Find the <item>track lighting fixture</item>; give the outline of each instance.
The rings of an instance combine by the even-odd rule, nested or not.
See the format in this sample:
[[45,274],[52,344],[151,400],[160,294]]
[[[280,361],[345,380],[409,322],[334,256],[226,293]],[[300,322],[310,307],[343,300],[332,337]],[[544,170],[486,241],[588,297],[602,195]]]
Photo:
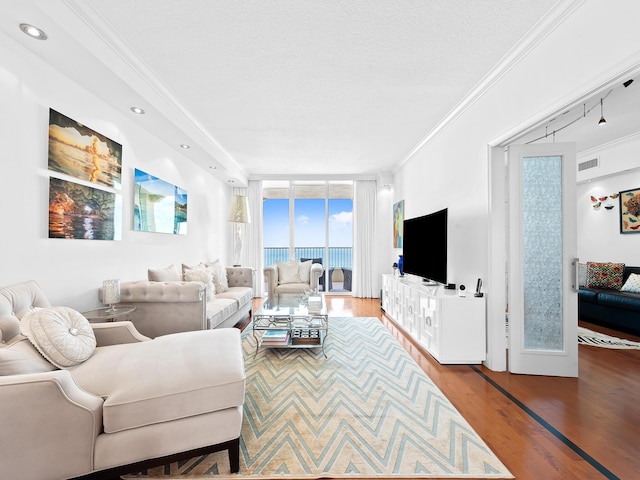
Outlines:
[[630,79],[624,82],[623,83],[623,84],[625,88],[629,86],[634,80],[632,79]]
[[603,125],[607,123],[603,115],[603,100],[601,97],[600,101],[601,107],[601,117],[598,123],[598,125]]

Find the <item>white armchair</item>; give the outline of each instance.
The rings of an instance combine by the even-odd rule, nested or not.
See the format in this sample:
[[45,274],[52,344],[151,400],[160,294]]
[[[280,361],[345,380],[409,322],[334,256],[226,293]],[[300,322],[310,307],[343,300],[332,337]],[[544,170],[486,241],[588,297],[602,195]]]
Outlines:
[[296,260],[286,263],[277,261],[276,265],[272,265],[264,268],[264,277],[267,284],[267,291],[269,296],[280,293],[302,293],[306,291],[318,291],[319,280],[324,271],[324,267],[320,264],[314,263],[310,260],[303,262]]

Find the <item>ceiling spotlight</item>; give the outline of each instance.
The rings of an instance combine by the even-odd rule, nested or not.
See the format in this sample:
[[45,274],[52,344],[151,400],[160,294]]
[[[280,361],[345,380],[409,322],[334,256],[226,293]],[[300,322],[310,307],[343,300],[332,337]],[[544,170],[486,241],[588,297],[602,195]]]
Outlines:
[[598,125],[603,125],[607,123],[603,115],[603,101],[602,97],[600,101],[601,105],[601,117],[598,123]]
[[191,148],[190,145],[186,144],[182,144],[179,146],[183,149],[189,149]]
[[625,88],[629,86],[634,80],[632,79],[630,79],[624,82],[623,83],[623,84]]
[[217,168],[217,167],[213,165],[208,167],[211,168],[209,169],[216,170]]
[[145,114],[145,110],[139,107],[135,107],[135,106],[130,108],[131,111],[136,114]]
[[44,31],[30,24],[22,23],[19,27],[24,33],[33,38],[41,40],[46,40],[48,37]]

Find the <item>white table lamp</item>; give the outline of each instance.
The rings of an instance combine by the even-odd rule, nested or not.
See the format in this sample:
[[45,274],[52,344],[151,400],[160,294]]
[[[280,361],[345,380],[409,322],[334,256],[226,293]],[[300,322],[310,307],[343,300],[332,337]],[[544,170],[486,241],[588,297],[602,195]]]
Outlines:
[[233,195],[231,203],[231,207],[228,221],[236,223],[235,224],[234,252],[233,257],[234,266],[240,266],[240,261],[242,246],[242,224],[249,223],[251,222],[250,214],[249,210],[248,197],[241,195]]
[[105,280],[103,283],[102,302],[109,306],[108,312],[115,312],[115,304],[120,302],[120,279],[114,279],[112,280]]

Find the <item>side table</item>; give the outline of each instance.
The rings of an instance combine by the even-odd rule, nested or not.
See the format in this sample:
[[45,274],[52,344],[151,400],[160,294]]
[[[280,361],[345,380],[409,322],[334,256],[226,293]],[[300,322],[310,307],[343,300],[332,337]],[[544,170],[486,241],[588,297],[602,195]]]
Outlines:
[[136,310],[136,306],[124,305],[119,305],[111,307],[104,307],[84,312],[81,314],[91,322],[110,322],[118,320],[130,320],[130,314]]

